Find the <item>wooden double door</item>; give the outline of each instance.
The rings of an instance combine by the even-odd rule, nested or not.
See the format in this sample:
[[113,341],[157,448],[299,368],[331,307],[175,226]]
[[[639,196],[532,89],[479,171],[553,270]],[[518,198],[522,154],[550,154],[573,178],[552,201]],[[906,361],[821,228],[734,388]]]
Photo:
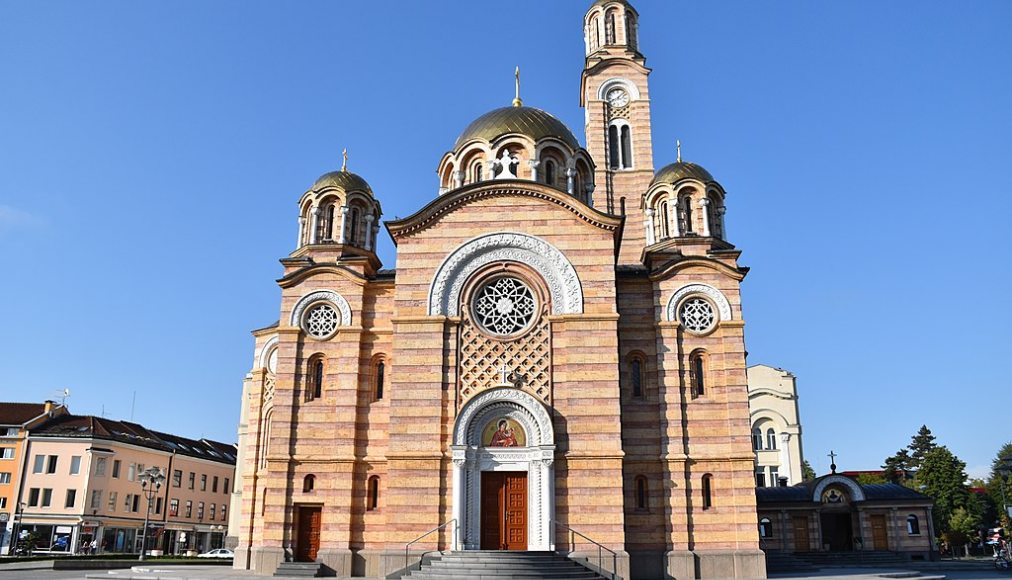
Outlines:
[[481,483],[481,549],[492,550],[527,550],[527,472],[482,472]]
[[299,506],[297,513],[297,535],[295,560],[301,562],[312,562],[316,561],[320,545],[321,515],[321,506]]

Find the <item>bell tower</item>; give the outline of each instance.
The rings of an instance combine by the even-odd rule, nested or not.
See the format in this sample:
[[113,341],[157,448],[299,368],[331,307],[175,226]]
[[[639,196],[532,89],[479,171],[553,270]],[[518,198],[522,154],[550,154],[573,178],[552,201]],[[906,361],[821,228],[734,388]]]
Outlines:
[[581,105],[585,110],[585,131],[587,148],[596,163],[593,202],[595,208],[608,213],[627,216],[619,259],[619,264],[639,264],[645,243],[643,197],[654,175],[648,78],[650,72],[638,47],[638,14],[626,0],[595,0],[584,19],[586,59],[581,82]]

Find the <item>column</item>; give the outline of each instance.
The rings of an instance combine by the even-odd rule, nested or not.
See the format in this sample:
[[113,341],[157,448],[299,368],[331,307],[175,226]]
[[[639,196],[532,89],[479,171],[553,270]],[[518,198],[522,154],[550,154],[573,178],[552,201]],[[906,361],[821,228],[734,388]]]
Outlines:
[[577,174],[576,170],[573,168],[569,168],[566,170],[567,182],[567,192],[571,195],[575,195],[575,179],[574,179]]
[[310,244],[316,244],[318,240],[318,233],[319,211],[320,211],[318,206],[314,205],[311,210],[311,223],[310,240]]
[[347,205],[341,205],[341,218],[340,239],[340,243],[344,244],[347,243],[346,236],[346,228],[347,216],[349,209]]
[[365,221],[365,229],[366,233],[365,238],[365,250],[370,251],[372,250],[372,224],[375,218],[371,213],[365,215],[364,219]]
[[781,432],[780,437],[781,442],[780,457],[781,471],[780,476],[787,476],[787,485],[793,485],[796,483],[791,468],[790,443],[791,437],[791,433]]
[[372,237],[372,245],[371,247],[375,249],[377,241],[377,237],[380,230],[380,227],[378,223],[373,224],[371,233]]
[[673,199],[669,198],[668,206],[669,218],[669,223],[671,226],[671,233],[672,237],[681,237],[680,226],[678,216],[678,202],[677,197]]
[[717,210],[718,217],[719,221],[719,228],[722,239],[727,240],[727,233],[725,227],[725,223],[724,216],[726,212],[726,206],[720,206]]
[[889,538],[890,541],[889,550],[894,551],[899,550],[899,533],[900,521],[897,516],[898,514],[898,510],[895,506],[890,509],[890,521],[888,522]]
[[546,542],[538,548],[539,550],[555,551],[555,527],[554,523],[555,519],[554,484],[555,480],[554,471],[554,463],[553,458],[547,457],[538,462],[539,467],[542,471],[541,476],[541,484],[542,496],[541,500],[542,518],[542,533]]
[[307,221],[305,217],[300,217],[298,221],[299,223],[299,230],[298,237],[297,248],[299,248],[303,245],[305,232],[306,222]]
[[466,495],[466,484],[464,471],[466,463],[466,446],[451,446],[453,458],[452,463],[452,517],[455,521],[451,547],[454,551],[462,549],[461,544],[463,540],[462,534],[466,523],[464,519],[465,515]]
[[593,207],[593,193],[596,187],[594,183],[590,183],[585,186],[586,192],[586,204],[591,207]]
[[452,174],[453,182],[455,188],[459,188],[463,186],[465,172],[462,170],[455,170]]
[[655,243],[654,220],[654,214],[655,212],[651,207],[645,211],[647,217],[645,222],[646,234],[646,242],[647,246],[653,245]]
[[532,159],[528,161],[531,171],[531,180],[536,182],[539,180],[538,169],[541,161]]
[[708,208],[711,200],[705,197],[699,200],[699,204],[702,208],[702,223],[703,225],[702,234],[705,238],[711,236],[710,219]]

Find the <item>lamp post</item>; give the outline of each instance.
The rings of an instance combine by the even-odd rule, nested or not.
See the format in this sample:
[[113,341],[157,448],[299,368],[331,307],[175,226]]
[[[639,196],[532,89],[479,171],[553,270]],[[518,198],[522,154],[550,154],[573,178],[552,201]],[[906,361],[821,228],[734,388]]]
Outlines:
[[149,518],[151,509],[152,500],[159,491],[162,485],[165,480],[165,476],[157,466],[152,466],[139,475],[142,487],[142,491],[147,501],[146,508],[139,560],[144,561],[145,557],[148,529]]

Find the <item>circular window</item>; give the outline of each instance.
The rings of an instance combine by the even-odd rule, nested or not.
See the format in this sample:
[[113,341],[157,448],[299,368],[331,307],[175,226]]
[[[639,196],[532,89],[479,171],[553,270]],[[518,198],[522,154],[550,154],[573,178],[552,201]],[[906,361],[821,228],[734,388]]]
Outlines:
[[536,301],[532,292],[528,286],[518,279],[510,277],[501,277],[487,282],[476,291],[473,303],[473,311],[476,322],[484,330],[494,335],[505,336],[516,334],[526,329],[533,319],[536,309]]
[[332,335],[338,328],[340,321],[340,314],[334,306],[327,302],[322,302],[310,307],[304,316],[302,326],[304,331],[311,336],[317,339],[324,339]]
[[717,321],[717,317],[715,309],[709,301],[700,297],[696,296],[685,299],[681,304],[678,312],[679,316],[679,320],[684,327],[691,332],[699,334],[705,333],[711,330],[715,325]]

